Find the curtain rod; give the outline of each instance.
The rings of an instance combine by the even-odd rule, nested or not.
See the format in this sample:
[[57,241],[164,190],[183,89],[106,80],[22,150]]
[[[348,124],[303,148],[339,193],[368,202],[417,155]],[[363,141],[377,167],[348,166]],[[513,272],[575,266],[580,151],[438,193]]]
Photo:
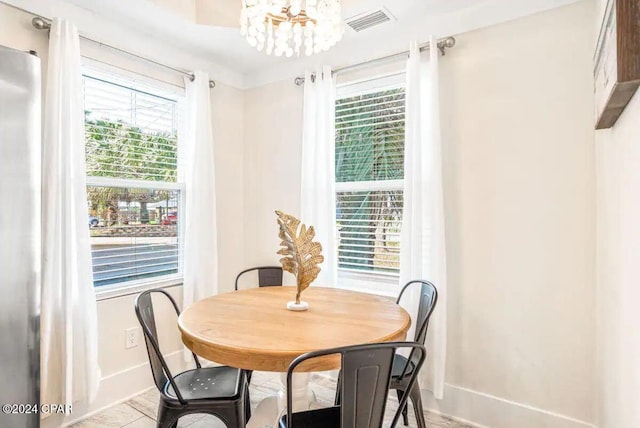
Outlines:
[[[193,73],[180,69],[146,58],[107,44],[94,40],[84,36],[79,36],[81,38],[108,48],[123,54],[134,57],[136,58],[163,68],[170,70],[189,77],[190,81],[194,81],[195,77]],[[51,21],[41,16],[37,16],[32,19],[32,26],[39,30],[45,30],[49,31],[51,27]],[[209,88],[215,88],[216,84],[214,80],[209,80]]]
[[[349,71],[353,71],[362,68],[367,67],[373,64],[388,62],[394,59],[399,59],[408,55],[409,50],[390,55],[343,67],[333,70],[333,74],[337,74]],[[454,47],[456,43],[456,39],[452,36],[437,40],[437,47],[444,56],[445,54],[445,49]],[[305,77],[296,77],[293,82],[298,86],[304,85]],[[428,42],[420,46],[420,51],[422,52],[430,49],[430,43]],[[315,77],[315,74],[311,75]]]

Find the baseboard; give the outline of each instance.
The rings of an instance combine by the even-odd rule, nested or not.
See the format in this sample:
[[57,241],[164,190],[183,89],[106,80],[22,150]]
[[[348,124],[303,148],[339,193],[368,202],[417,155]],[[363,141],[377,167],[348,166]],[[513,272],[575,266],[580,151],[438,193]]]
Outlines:
[[596,428],[593,424],[563,415],[490,395],[454,385],[445,384],[444,400],[436,400],[430,391],[423,390],[423,404],[429,411],[443,415],[477,428]]
[[[41,428],[53,428],[69,426],[115,405],[125,402],[155,386],[152,377],[149,363],[147,362],[104,377],[101,380],[97,396],[94,402],[89,405],[74,404],[73,413],[61,420],[54,417],[45,418],[41,422]],[[182,350],[165,355],[165,359],[172,371],[184,366]]]

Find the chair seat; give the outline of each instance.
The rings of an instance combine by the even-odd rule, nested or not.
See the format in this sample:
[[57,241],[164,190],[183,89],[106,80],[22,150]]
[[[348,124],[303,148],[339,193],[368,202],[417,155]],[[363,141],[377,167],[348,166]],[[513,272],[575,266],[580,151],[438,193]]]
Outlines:
[[[175,376],[174,380],[184,400],[217,399],[228,399],[238,396],[241,387],[242,373],[240,369],[223,366],[221,367],[214,367],[202,368],[186,371]],[[178,400],[170,382],[167,381],[164,389],[164,393],[167,397]]]
[[[305,411],[293,413],[293,419],[292,428],[341,428],[341,418],[340,409],[339,405],[334,407]],[[281,417],[279,425],[280,428],[288,428],[286,420],[286,415]]]
[[[405,367],[407,363],[407,358],[401,355],[397,354],[394,357],[392,369],[392,378],[397,378],[401,376]],[[404,376],[408,376],[412,374],[415,368],[414,362],[411,362]]]

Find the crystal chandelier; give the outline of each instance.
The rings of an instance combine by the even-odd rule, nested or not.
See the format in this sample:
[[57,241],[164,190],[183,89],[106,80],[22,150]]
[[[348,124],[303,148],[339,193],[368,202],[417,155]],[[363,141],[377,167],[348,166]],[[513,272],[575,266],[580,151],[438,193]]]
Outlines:
[[307,56],[327,50],[338,42],[342,37],[343,32],[341,24],[341,9],[340,0],[243,0],[240,21],[242,35],[246,37],[249,44],[261,51],[266,48],[266,53],[290,57],[294,54],[299,55],[304,44],[304,51]]

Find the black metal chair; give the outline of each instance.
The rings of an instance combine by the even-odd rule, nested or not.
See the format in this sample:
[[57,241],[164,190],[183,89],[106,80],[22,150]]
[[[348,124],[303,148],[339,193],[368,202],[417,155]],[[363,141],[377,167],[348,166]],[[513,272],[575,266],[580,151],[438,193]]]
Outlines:
[[[398,348],[410,349],[412,361],[415,357],[416,370],[412,374],[407,376],[408,386],[412,388],[416,380],[418,371],[424,361],[426,352],[422,344],[407,342],[387,342],[343,347],[306,353],[295,359],[289,366],[287,373],[287,414],[280,419],[280,428],[378,428],[382,427],[393,367],[394,357]],[[292,413],[293,401],[292,380],[295,369],[306,360],[339,353],[341,360],[341,379],[339,383],[341,403],[332,407]],[[402,407],[409,397],[403,396],[393,421],[394,426],[400,416]]]
[[[417,375],[419,368],[414,354],[407,358],[397,353],[394,359],[390,388],[396,390],[399,402],[408,395],[413,405],[414,410],[419,428],[426,428],[419,384],[417,380],[412,384],[411,381]],[[416,331],[415,329],[414,341],[424,345],[428,328],[429,320],[437,302],[437,289],[431,282],[422,280],[414,280],[407,283],[402,289],[396,301],[399,304],[406,290],[414,284],[421,284],[417,318],[415,321]],[[408,426],[408,403],[405,399],[405,404],[400,407],[402,413],[404,426]],[[394,421],[392,427],[396,426]]]
[[244,270],[237,275],[235,282],[235,290],[238,290],[238,282],[241,276],[246,273],[258,270],[258,287],[278,286],[282,286],[283,276],[283,271],[282,267],[278,266],[263,266],[261,267],[256,267]]
[[157,417],[157,428],[175,428],[180,417],[194,413],[204,413],[214,415],[223,421],[228,428],[244,428],[246,421],[246,408],[249,404],[248,389],[245,373],[239,369],[228,367],[215,367],[203,368],[195,354],[193,354],[196,368],[173,376],[160,350],[151,294],[163,295],[170,301],[179,316],[180,311],[174,299],[165,290],[157,289],[143,292],[137,296],[135,303],[135,311],[143,331],[153,377],[156,386],[160,392],[160,398]]
[[[258,287],[282,286],[283,278],[283,268],[280,266],[263,266],[259,267],[254,267],[241,271],[237,276],[235,280],[235,290],[238,291],[238,282],[242,275],[254,271],[258,270]],[[246,371],[247,379],[250,384],[252,376],[252,371]],[[249,417],[249,412],[247,417]]]

